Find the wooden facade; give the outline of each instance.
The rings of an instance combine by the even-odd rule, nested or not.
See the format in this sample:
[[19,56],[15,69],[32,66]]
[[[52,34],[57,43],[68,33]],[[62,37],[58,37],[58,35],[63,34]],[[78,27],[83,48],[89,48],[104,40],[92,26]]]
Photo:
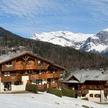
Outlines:
[[103,80],[97,81],[94,80],[90,81],[89,80],[87,81],[83,82],[85,83],[79,84],[79,94],[83,96],[85,96],[88,92],[90,90],[104,90],[104,93],[107,94],[108,94],[108,86],[105,85],[107,85],[107,81],[101,81]]
[[12,57],[10,59],[2,61],[0,64],[0,78],[1,82],[4,87],[2,87],[4,91],[7,90],[11,90],[12,86],[12,85],[16,84],[18,88],[18,85],[23,85],[23,83],[25,83],[29,82],[35,84],[36,84],[37,88],[41,90],[49,88],[58,88],[59,86],[59,81],[61,72],[65,69],[64,68],[55,64],[54,64],[49,61],[35,55],[29,52],[24,52],[20,54]]
[[62,87],[68,88],[76,91],[77,96],[86,96],[86,94],[87,94],[89,90],[104,90],[104,93],[108,95],[108,88],[107,81],[86,81],[83,83],[79,83],[81,82],[77,83],[71,82],[72,83],[68,82],[62,82]]
[[107,94],[108,96],[108,72],[103,72],[102,70],[102,72],[97,70],[95,73],[91,73],[94,71],[88,71],[88,73],[86,69],[85,72],[84,70],[82,74],[81,72],[83,71],[80,72],[80,70],[77,74],[77,72],[72,74],[63,81],[62,82],[62,87],[65,87],[70,89],[75,90],[78,96],[85,96],[89,91],[90,90],[103,90],[105,94]]

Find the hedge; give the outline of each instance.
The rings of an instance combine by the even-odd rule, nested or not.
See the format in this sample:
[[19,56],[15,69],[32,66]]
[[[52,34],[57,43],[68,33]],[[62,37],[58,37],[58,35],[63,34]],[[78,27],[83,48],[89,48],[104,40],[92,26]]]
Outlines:
[[71,97],[75,97],[75,94],[76,96],[75,90],[67,89],[68,88],[63,88],[62,91],[62,95],[65,96]]
[[76,94],[75,91],[70,89],[64,88],[62,90],[50,88],[48,90],[47,88],[47,93],[50,93],[60,97],[64,96],[71,97],[75,97]]
[[31,91],[29,92],[37,93],[37,88],[35,84],[27,83],[26,86],[26,91]]
[[[47,93],[50,93],[60,97],[64,96],[71,97],[75,97],[76,94],[75,91],[67,88],[63,88],[62,90],[52,88],[48,88],[47,91]],[[26,91],[31,91],[29,92],[37,93],[37,88],[35,84],[27,83],[26,86]]]
[[62,91],[58,89],[48,88],[47,91],[47,93],[50,93],[60,97],[62,97]]

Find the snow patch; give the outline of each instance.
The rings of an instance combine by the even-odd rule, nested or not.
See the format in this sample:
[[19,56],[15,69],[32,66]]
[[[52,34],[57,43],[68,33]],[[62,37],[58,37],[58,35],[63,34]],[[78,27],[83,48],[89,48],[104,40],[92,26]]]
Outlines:
[[43,41],[48,42],[59,45],[64,46],[69,46],[76,47],[77,49],[80,47],[75,44],[78,43],[76,44],[80,43],[80,44],[84,41],[89,37],[93,36],[93,34],[89,34],[79,33],[75,33],[67,31],[57,31],[55,32],[49,32],[35,33],[34,34],[32,38],[33,39]]
[[[50,32],[34,33],[34,36],[33,34],[32,39],[38,40],[42,41],[47,42],[58,45],[62,46],[66,47],[64,46],[72,47],[77,50],[82,50],[88,52],[93,51],[91,52],[95,51],[100,53],[104,51],[106,51],[106,50],[108,47],[108,45],[104,43],[107,41],[107,38],[103,39],[104,38],[100,39],[101,38],[97,36],[97,33],[96,35],[92,34],[76,33],[68,31],[57,31],[55,32]],[[107,31],[108,33],[108,28],[106,29],[102,30],[104,31]],[[103,36],[104,35],[100,36],[103,37]]]
[[89,52],[94,50],[100,53],[105,50],[108,46],[100,44],[98,45],[93,44],[95,43],[90,43],[89,47],[90,48],[86,51]]

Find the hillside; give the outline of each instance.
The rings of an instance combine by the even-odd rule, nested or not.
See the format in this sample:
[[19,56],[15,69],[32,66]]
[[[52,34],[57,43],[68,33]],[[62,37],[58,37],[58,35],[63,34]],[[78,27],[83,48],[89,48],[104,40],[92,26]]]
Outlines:
[[20,46],[24,46],[28,49],[31,50],[38,55],[39,55],[52,61],[67,68],[95,68],[106,67],[108,64],[108,59],[99,55],[94,54],[90,53],[81,52],[69,47],[64,47],[57,45],[52,44],[47,42],[43,42],[38,40],[27,39],[17,35],[2,28],[0,28],[0,42],[1,52],[2,54],[2,50],[7,48],[8,50],[9,48],[11,49],[12,47],[17,48]]

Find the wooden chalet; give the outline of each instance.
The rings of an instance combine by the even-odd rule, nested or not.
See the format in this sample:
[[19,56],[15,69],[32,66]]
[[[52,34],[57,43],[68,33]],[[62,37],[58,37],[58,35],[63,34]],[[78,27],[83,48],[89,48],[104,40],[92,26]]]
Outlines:
[[104,90],[105,94],[108,94],[108,69],[107,71],[99,70],[79,70],[74,72],[62,82],[62,86],[65,87],[72,89],[76,91],[77,95],[81,96],[85,96],[88,92],[90,90]]
[[31,83],[36,84],[37,88],[40,90],[46,90],[48,88],[58,88],[59,86],[59,81],[61,72],[65,69],[64,68],[49,61],[30,52],[26,51],[22,52],[21,54],[21,52],[12,54],[12,53],[8,55],[4,55],[0,56],[0,92],[11,91],[24,91],[26,86],[27,82]]

